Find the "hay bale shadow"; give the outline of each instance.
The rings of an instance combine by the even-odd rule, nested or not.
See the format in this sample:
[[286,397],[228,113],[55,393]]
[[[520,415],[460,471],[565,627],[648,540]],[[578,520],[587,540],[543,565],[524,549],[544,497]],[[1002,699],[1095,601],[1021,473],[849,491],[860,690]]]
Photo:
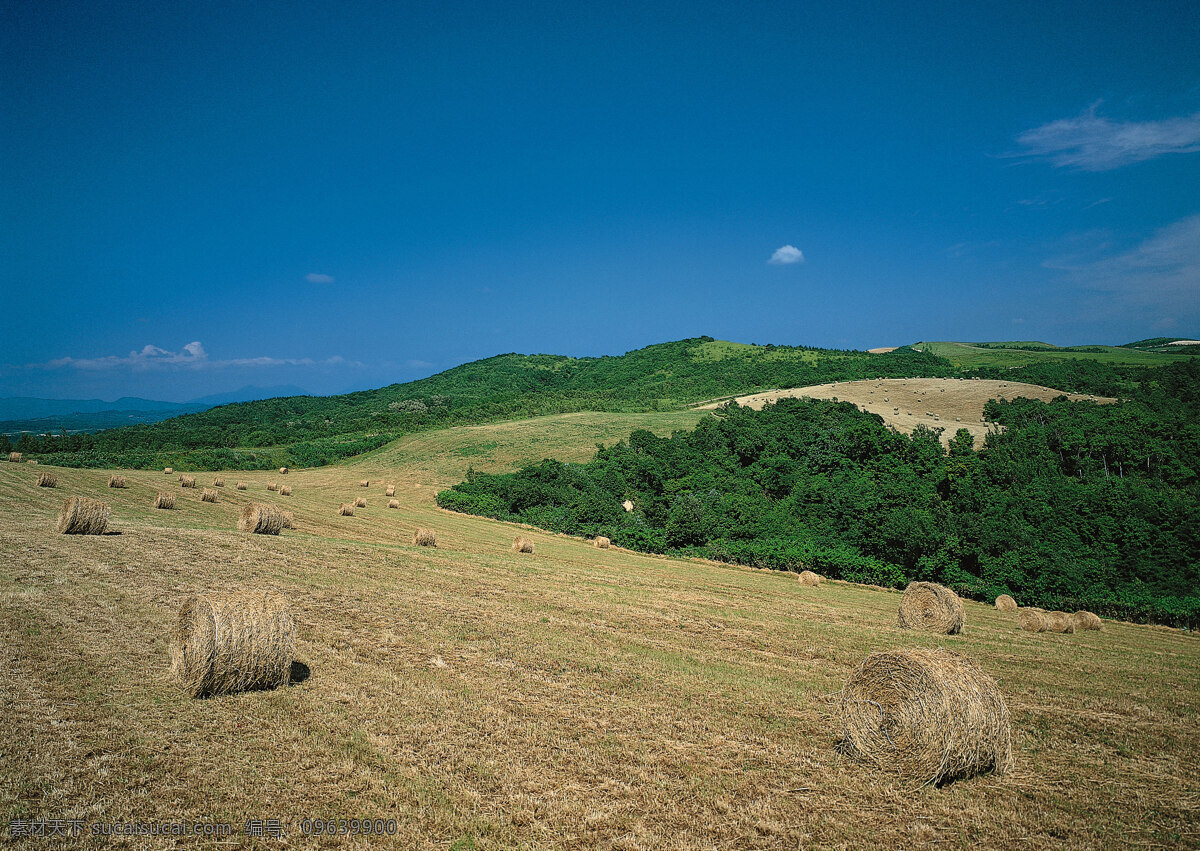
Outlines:
[[306,664],[297,660],[293,660],[290,667],[288,686],[301,684],[311,677],[311,670]]

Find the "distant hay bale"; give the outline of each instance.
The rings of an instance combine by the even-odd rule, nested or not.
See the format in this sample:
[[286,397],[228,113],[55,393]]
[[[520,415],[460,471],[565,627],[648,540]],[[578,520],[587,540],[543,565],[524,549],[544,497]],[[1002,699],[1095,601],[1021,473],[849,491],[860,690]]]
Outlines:
[[339,516],[354,516],[355,513],[353,504],[348,503],[344,503],[339,506],[338,513]]
[[290,511],[281,510],[282,520],[282,529],[297,529],[294,513]]
[[1103,626],[1101,618],[1092,612],[1084,610],[1076,611],[1072,616],[1076,631],[1097,630],[1102,630]]
[[534,553],[534,543],[529,539],[522,537],[518,537],[514,539],[512,547],[513,551],[521,553]]
[[291,486],[285,485],[282,485],[279,490],[280,495],[289,497],[292,496],[292,490]]
[[996,599],[994,604],[996,609],[1005,612],[1013,612],[1018,610],[1018,606],[1013,597],[1006,594],[1001,594]]
[[367,488],[368,488],[370,484],[369,480],[360,480],[359,485],[360,483],[360,487]]
[[267,490],[273,492],[278,490],[279,486],[277,482],[268,482],[267,486]]
[[8,461],[14,463],[19,463],[22,461],[23,455],[21,452],[11,451],[8,456]]
[[289,468],[287,467],[281,467],[278,471],[280,475],[285,475],[289,473]]
[[281,597],[263,592],[245,592],[228,595],[199,595],[189,598],[180,609],[177,626],[171,641],[171,673],[191,697],[225,694],[284,685],[289,681],[294,654],[295,628],[286,603]]
[[165,467],[163,471],[165,475],[170,475],[174,473],[174,471],[172,467]]
[[390,497],[395,497],[395,485],[388,485],[386,489],[385,496]]
[[597,536],[594,540],[594,546],[597,548],[610,548],[611,542],[609,538],[604,536]]
[[110,475],[108,486],[111,488],[127,488],[127,482],[126,477],[118,475]]
[[69,497],[64,503],[60,511],[57,522],[57,532],[61,534],[87,534],[100,535],[106,531],[110,515],[110,505],[99,500],[86,497]]
[[29,459],[25,462],[30,465],[38,465],[39,463],[37,460],[33,459]]
[[820,582],[820,576],[814,572],[809,570],[799,572],[798,579],[800,585],[808,587],[817,587]]
[[250,502],[241,507],[238,525],[239,531],[261,534],[278,535],[283,527],[283,512],[275,506],[267,503],[255,502]]
[[238,481],[236,484],[236,489],[242,491],[247,490],[248,486],[246,482],[242,481]]
[[400,509],[400,504],[399,500],[395,499],[389,499],[387,506],[390,509]]
[[1071,615],[1060,611],[1052,611],[1044,614],[1047,631],[1058,633],[1071,634],[1075,633],[1075,622]]
[[58,485],[56,474],[45,472],[39,474],[36,485],[39,487],[56,488]]
[[625,512],[632,512],[634,509],[634,505],[631,500],[627,500],[622,503]]
[[201,501],[203,502],[216,503],[218,500],[218,491],[214,489],[206,489],[208,488],[202,490]]
[[219,488],[225,488],[225,480],[222,478],[215,478],[213,482],[213,486]]
[[194,476],[186,475],[181,475],[179,478],[180,484],[182,488],[196,488],[196,481]]
[[157,509],[171,510],[175,508],[176,504],[176,498],[174,494],[162,492],[159,492],[154,500],[153,507]]
[[1008,709],[996,682],[969,659],[941,648],[913,648],[873,652],[856,668],[841,691],[840,714],[843,726],[842,749],[876,767],[925,784],[938,784],[991,771],[1003,775],[1012,764],[1011,725]]
[[964,625],[965,611],[961,599],[950,589],[936,583],[912,582],[904,591],[899,608],[899,627],[921,629],[946,634],[958,634]]
[[357,497],[354,501],[354,507],[359,508],[363,508],[367,507],[367,502],[365,498],[361,497]]
[[1043,613],[1029,608],[1021,608],[1018,612],[1018,619],[1020,628],[1025,631],[1038,633],[1047,631],[1047,624]]
[[419,528],[414,531],[412,541],[414,545],[429,547],[436,547],[436,534],[434,530],[425,528]]

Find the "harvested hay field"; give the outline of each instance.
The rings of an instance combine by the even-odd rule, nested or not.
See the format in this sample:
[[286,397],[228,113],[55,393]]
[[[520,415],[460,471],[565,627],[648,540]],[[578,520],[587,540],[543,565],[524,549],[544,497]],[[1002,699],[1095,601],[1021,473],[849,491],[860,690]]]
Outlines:
[[[586,413],[409,435],[360,460],[292,473],[297,530],[272,538],[235,531],[242,494],[209,507],[183,497],[177,511],[150,511],[150,476],[127,470],[63,470],[71,493],[110,501],[116,535],[67,537],[52,530],[63,492],[37,489],[29,469],[0,462],[0,695],[0,800],[8,819],[81,818],[86,823],[232,821],[237,844],[280,845],[240,835],[245,818],[280,817],[291,845],[305,846],[299,823],[317,813],[396,820],[395,848],[876,848],[1194,848],[1200,784],[1200,640],[1190,633],[1105,620],[1104,631],[1062,636],[1021,632],[1015,615],[967,599],[965,632],[955,637],[897,627],[899,594],[827,579],[818,590],[799,588],[795,574],[594,548],[592,542],[439,510],[433,495],[474,469],[500,472],[548,456],[580,461],[639,427],[665,435],[688,424],[678,412],[623,415]],[[927,787],[838,750],[840,693],[863,660],[876,651],[937,647],[968,657],[997,683],[1011,715],[1011,769]],[[294,675],[285,687],[194,700],[167,671],[181,607],[193,595],[268,591],[285,597],[295,628]],[[402,508],[352,522],[333,511],[362,478],[396,482]],[[438,548],[411,547],[408,535],[417,526],[438,530]],[[536,535],[537,557],[514,553],[504,542]],[[111,473],[130,476],[128,490],[106,488]]]
[[[911,433],[918,424],[944,428],[941,439],[946,446],[959,428],[966,428],[975,439],[976,448],[980,447],[989,430],[999,427],[982,421],[984,406],[989,399],[1012,399],[1020,397],[1050,401],[1062,394],[1073,400],[1091,400],[1101,404],[1111,404],[1117,399],[1069,393],[1047,387],[1016,382],[938,378],[897,378],[830,383],[783,390],[775,390],[738,397],[735,401],[740,405],[760,409],[766,404],[785,397],[831,399],[853,403],[862,410],[879,415],[885,423],[904,433]],[[701,409],[716,409],[723,402],[705,404]]]
[[257,534],[278,535],[284,526],[284,516],[282,511],[275,506],[268,503],[251,502],[241,507],[237,527],[239,531]]
[[965,621],[965,608],[963,602],[954,591],[936,583],[912,582],[904,591],[899,608],[899,625],[903,628],[917,629],[952,635],[960,633]]
[[820,583],[820,576],[811,570],[803,570],[798,575],[798,581],[801,586],[808,587],[817,587]]
[[57,533],[64,534],[102,535],[107,529],[111,514],[111,508],[109,504],[93,498],[73,496],[68,498],[63,504],[57,519]]
[[879,651],[868,656],[851,675],[840,694],[840,716],[845,750],[875,767],[926,784],[938,784],[987,772],[1005,773],[1012,764],[1011,724],[1008,709],[997,683],[969,659],[943,648]]
[[229,694],[255,689],[276,688],[289,682],[295,647],[295,628],[285,600],[269,593],[244,592],[231,595],[197,595],[188,599],[180,610],[177,626],[171,638],[171,673],[190,697]]

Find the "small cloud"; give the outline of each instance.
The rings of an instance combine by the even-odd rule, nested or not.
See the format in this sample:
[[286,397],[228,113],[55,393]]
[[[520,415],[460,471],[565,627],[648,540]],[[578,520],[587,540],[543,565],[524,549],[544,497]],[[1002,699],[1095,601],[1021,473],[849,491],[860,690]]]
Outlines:
[[788,265],[804,262],[804,257],[802,252],[794,246],[790,245],[785,245],[775,250],[775,251],[767,262],[771,265]]
[[1191,153],[1200,151],[1200,113],[1156,121],[1118,122],[1096,115],[1097,103],[1076,117],[1056,120],[1024,132],[1016,138],[1024,150],[1010,156],[1027,156],[1050,161],[1054,166],[1097,172],[1110,170],[1170,153]]
[[316,284],[331,284],[335,282],[335,278],[329,275],[320,273],[310,273],[305,276],[305,280],[309,283]]
[[1026,323],[1024,317],[1015,317],[1011,319],[1012,324],[1017,324],[1017,325]]

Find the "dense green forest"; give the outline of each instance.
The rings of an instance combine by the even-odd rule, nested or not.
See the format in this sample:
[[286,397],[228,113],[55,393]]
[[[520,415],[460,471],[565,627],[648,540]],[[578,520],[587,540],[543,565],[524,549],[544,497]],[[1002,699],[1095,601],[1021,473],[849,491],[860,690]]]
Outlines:
[[908,437],[848,403],[786,399],[759,412],[731,405],[693,430],[662,439],[641,430],[582,465],[547,460],[507,475],[476,475],[437,496],[443,507],[579,535],[606,535],[619,545],[650,552],[673,552],[787,570],[809,567],[831,577],[898,587],[912,580],[939,580],[969,597],[986,600],[1008,592],[1024,604],[1069,610],[1085,607],[1109,616],[1196,628],[1200,617],[1200,362],[1169,365],[1142,377],[1133,400],[1110,406],[1061,398],[1051,403],[1021,399],[987,404],[986,416],[1005,427],[979,447],[960,429],[946,454],[935,431],[921,426]]
[[877,377],[914,377],[977,376],[1044,384],[1065,390],[1114,396],[1127,395],[1156,380],[1161,368],[1121,367],[1089,360],[1030,364],[1013,370],[992,366],[961,368],[940,357],[905,347],[885,354],[798,347],[735,344],[702,337],[646,347],[617,357],[573,358],[560,356],[506,354],[466,364],[422,380],[336,397],[289,397],[227,405],[157,423],[86,434],[24,435],[7,447],[0,437],[0,450],[15,449],[44,462],[65,466],[201,469],[262,469],[319,466],[375,449],[404,434],[436,428],[577,411],[642,411],[675,408],[700,401],[777,388]]

